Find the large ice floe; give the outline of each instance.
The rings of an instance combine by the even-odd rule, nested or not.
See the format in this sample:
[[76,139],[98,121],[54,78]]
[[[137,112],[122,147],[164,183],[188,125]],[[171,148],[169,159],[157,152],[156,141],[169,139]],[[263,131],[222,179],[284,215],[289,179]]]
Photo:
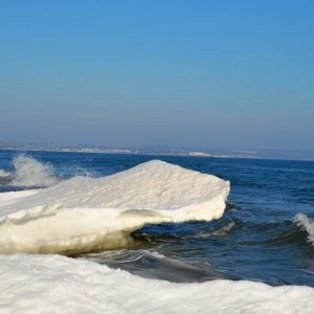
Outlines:
[[156,313],[226,313],[313,313],[314,305],[314,289],[309,287],[290,286],[272,287],[262,283],[243,281],[215,280],[210,282],[181,284],[164,281],[141,278],[121,270],[115,270],[103,265],[84,260],[55,255],[25,255],[18,254],[9,256],[0,256],[0,312],[16,314],[39,313]]
[[3,193],[0,194],[0,253],[26,252],[31,253],[56,253],[71,254],[116,247],[127,245],[130,240],[129,234],[136,229],[146,224],[167,222],[176,223],[194,220],[204,220],[208,221],[219,218],[223,215],[225,207],[225,201],[229,192],[229,182],[210,175],[182,168],[162,161],[154,160],[139,165],[131,169],[106,177],[97,179],[82,177],[76,177],[45,189]]

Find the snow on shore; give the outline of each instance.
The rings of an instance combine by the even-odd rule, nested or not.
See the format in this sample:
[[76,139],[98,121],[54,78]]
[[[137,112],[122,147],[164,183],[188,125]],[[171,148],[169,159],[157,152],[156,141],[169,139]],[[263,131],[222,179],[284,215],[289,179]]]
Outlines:
[[17,255],[0,256],[0,313],[24,314],[31,313],[146,313],[250,313],[313,313],[314,305],[314,289],[309,287],[291,286],[272,287],[261,283],[245,281],[234,282],[227,280],[219,280],[203,283],[178,284],[164,281],[141,278],[121,270],[116,270],[88,261],[53,255]]

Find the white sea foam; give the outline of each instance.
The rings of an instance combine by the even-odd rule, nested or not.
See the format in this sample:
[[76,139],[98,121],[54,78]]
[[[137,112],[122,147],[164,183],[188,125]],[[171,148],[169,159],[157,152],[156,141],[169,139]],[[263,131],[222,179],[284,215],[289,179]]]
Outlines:
[[23,155],[19,155],[13,160],[13,164],[15,169],[12,182],[10,184],[17,186],[25,186],[30,187],[34,186],[39,187],[46,187],[55,184],[57,180],[54,175],[52,166],[45,164],[41,163],[34,158]]
[[122,246],[128,244],[130,232],[149,223],[172,222],[176,223],[191,220],[204,220],[208,221],[219,218],[223,215],[226,198],[229,192],[229,182],[216,177],[186,169],[157,160],[141,164],[133,168],[108,177],[96,179],[81,177],[76,177],[45,189],[22,194],[18,192],[2,193],[0,197],[0,252],[4,253],[21,252],[55,252],[68,254]]
[[18,255],[0,256],[0,312],[16,314],[33,313],[156,313],[247,313],[251,314],[258,313],[313,313],[314,303],[314,288],[299,286],[290,286],[272,287],[262,283],[246,281],[215,280],[209,282],[180,284],[164,281],[147,279],[139,277],[118,269],[114,270],[104,265],[100,265],[89,261],[54,255]]
[[5,171],[2,169],[0,169],[0,178],[3,177],[9,177],[11,174],[10,173]]
[[[47,187],[57,183],[62,179],[55,177],[55,170],[52,165],[43,163],[37,160],[32,157],[23,155],[19,155],[12,160],[12,164],[14,169],[11,173],[0,168],[0,184],[10,185],[22,187]],[[64,168],[58,169],[60,176],[64,175],[67,176],[75,176],[96,177],[98,172],[94,172],[76,165],[69,165]]]
[[308,240],[314,247],[314,219],[312,219],[301,213],[300,213],[296,215],[293,220],[297,225],[308,233]]

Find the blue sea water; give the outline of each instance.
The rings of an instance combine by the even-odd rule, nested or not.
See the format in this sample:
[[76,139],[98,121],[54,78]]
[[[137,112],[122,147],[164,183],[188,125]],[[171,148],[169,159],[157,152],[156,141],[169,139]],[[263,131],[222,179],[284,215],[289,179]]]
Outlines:
[[[106,176],[132,167],[140,163],[153,159],[159,159],[201,172],[215,175],[231,182],[231,189],[225,214],[221,219],[210,222],[194,222],[179,224],[149,225],[131,234],[135,240],[134,246],[114,251],[96,252],[74,257],[88,259],[117,268],[121,268],[142,276],[153,278],[159,278],[177,282],[204,281],[222,278],[238,280],[242,279],[260,281],[273,285],[292,284],[314,286],[314,243],[309,242],[309,232],[294,222],[295,214],[302,213],[310,219],[314,218],[314,162],[296,161],[233,159],[194,157],[152,156],[46,152],[25,152],[25,156],[29,156],[48,166],[55,177],[62,180],[79,175],[86,175],[94,177]],[[10,177],[0,177],[0,193],[29,188],[10,185],[15,171],[12,161],[21,152],[11,151],[0,151],[0,169],[13,175]]]

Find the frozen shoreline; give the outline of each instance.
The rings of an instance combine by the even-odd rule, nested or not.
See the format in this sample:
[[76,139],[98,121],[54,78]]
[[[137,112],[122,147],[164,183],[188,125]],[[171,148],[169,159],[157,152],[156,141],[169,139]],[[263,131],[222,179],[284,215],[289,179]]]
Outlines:
[[149,313],[264,313],[313,313],[314,303],[314,289],[309,287],[295,286],[288,286],[272,287],[262,283],[246,281],[215,280],[203,283],[178,284],[165,281],[141,278],[118,269],[114,270],[104,265],[100,265],[89,261],[54,255],[27,255],[17,254],[15,255],[0,256],[0,313],[7,313]]

